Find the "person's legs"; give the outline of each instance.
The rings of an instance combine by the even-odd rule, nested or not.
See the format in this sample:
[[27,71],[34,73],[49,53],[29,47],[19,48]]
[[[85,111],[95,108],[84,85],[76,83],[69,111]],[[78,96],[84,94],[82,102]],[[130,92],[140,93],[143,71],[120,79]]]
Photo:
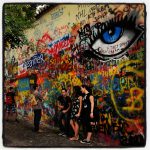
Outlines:
[[15,122],[17,118],[17,116],[16,112],[12,112],[12,117]]
[[88,132],[87,135],[87,139],[86,137],[87,141],[90,141],[91,140],[92,132]]
[[87,133],[86,139],[82,140],[81,143],[85,143],[90,144],[91,143],[90,140],[91,142],[92,132],[92,127],[90,123],[90,117],[87,117],[90,115],[87,115],[86,119],[85,117],[86,121],[86,125]]
[[9,120],[10,112],[10,105],[6,105],[5,120],[8,121]]
[[68,137],[70,135],[69,131],[70,133],[70,128],[69,117],[67,113],[64,114],[64,118],[65,126],[64,124],[65,133]]
[[86,137],[87,141],[89,141],[91,140],[92,132],[92,128],[90,120],[90,116],[88,119],[87,117],[87,139]]
[[40,123],[42,112],[42,110],[40,108],[38,111],[38,131],[39,129]]
[[69,139],[75,141],[79,139],[79,135],[78,134],[79,130],[79,126],[77,122],[75,120],[74,125],[74,137],[73,137]]
[[34,110],[34,130],[35,132],[39,131],[39,127],[41,116],[41,109],[37,109],[39,110]]
[[64,119],[63,114],[60,110],[60,112],[58,112],[58,121],[60,132],[64,133],[64,127],[65,123],[63,117]]
[[75,122],[75,136],[77,139],[79,135],[78,134],[79,130],[79,126],[77,122]]
[[62,119],[62,125],[65,126],[65,121],[66,120]]
[[[81,120],[81,124],[83,133],[83,137],[86,137],[87,135],[87,123],[88,119],[87,121],[87,115],[83,115],[85,116],[82,116]],[[85,112],[85,114],[86,114],[86,113]]]
[[5,116],[5,120],[8,121],[9,119],[9,114],[11,113],[6,111]]
[[75,122],[72,118],[70,121],[70,124],[72,128],[74,133],[73,132],[73,137],[70,138],[70,140],[77,140],[75,136],[76,134],[76,127]]
[[12,113],[12,117],[14,121],[18,122],[17,118],[17,114],[16,107],[13,103],[11,107]]
[[38,130],[37,123],[37,110],[34,110],[34,131],[37,131]]
[[75,134],[75,125],[73,120],[71,118],[70,123],[70,124]]

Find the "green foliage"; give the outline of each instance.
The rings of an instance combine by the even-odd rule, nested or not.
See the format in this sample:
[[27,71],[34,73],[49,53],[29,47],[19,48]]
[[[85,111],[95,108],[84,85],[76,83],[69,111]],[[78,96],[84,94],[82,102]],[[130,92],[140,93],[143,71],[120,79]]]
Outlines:
[[3,15],[4,19],[3,21],[4,29],[4,43],[5,45],[8,41],[10,43],[12,48],[17,46],[21,46],[24,42],[27,42],[27,40],[25,36],[23,31],[28,28],[32,27],[35,20],[35,18],[36,4],[17,4],[14,3],[10,4],[5,4],[3,8],[4,16]]

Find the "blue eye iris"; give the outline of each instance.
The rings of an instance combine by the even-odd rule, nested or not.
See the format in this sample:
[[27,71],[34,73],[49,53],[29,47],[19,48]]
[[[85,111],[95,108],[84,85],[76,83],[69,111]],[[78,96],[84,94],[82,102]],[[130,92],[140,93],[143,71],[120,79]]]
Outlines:
[[110,44],[111,44],[117,41],[120,37],[122,32],[122,28],[120,27],[115,27],[112,29],[108,30],[103,33],[102,37],[104,42]]

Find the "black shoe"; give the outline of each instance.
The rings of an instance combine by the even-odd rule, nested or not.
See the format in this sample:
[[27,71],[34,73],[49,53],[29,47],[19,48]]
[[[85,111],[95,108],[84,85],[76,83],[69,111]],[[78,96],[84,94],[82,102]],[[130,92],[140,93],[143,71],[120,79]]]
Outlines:
[[91,144],[91,142],[89,141],[86,140],[88,139],[83,139],[85,140],[81,140],[80,143],[85,144],[83,143],[87,144]]

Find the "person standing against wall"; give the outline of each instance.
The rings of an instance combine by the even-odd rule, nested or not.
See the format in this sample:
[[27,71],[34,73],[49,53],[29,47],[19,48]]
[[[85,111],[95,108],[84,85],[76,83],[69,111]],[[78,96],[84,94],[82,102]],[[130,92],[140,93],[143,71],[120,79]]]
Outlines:
[[69,139],[72,140],[78,140],[79,138],[79,134],[78,136],[79,131],[80,115],[81,115],[82,103],[82,94],[80,90],[80,87],[79,86],[75,86],[74,89],[73,94],[73,98],[72,107],[71,111],[70,124],[74,132],[74,136]]
[[60,131],[59,135],[65,136],[63,137],[69,136],[69,123],[70,117],[69,119],[70,115],[71,102],[71,98],[68,96],[67,95],[67,91],[64,87],[61,92],[62,92],[62,95],[58,97],[57,103],[56,104],[58,108],[58,120]]
[[9,120],[9,116],[12,115],[9,113],[12,113],[13,120],[17,122],[19,122],[17,119],[16,103],[15,99],[15,95],[16,95],[14,91],[13,87],[10,87],[7,93],[6,94],[5,100],[6,110],[5,118],[7,122]]
[[30,99],[31,97],[31,102],[33,107],[34,113],[34,132],[42,132],[42,130],[39,130],[40,123],[42,112],[42,99],[39,92],[39,86],[35,86],[37,87],[34,87],[34,91],[31,91],[31,95]]
[[81,140],[80,142],[82,143],[91,144],[92,128],[91,121],[92,121],[94,117],[93,112],[94,114],[94,98],[90,92],[88,91],[90,91],[86,85],[82,85],[81,87],[81,91],[84,95],[83,97],[82,112],[81,117],[82,115],[82,124],[84,129],[85,127],[87,134],[87,135],[86,139]]

